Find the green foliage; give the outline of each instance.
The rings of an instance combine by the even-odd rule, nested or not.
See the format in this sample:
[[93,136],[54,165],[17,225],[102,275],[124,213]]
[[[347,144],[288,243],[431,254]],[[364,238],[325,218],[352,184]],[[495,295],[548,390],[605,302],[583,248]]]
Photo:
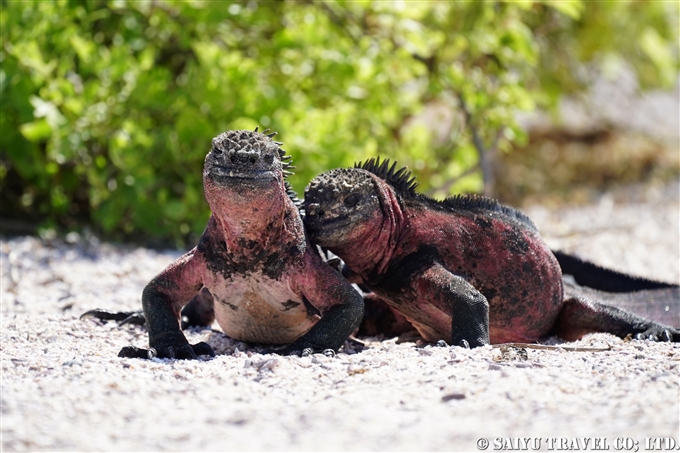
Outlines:
[[[226,129],[269,127],[278,131],[298,169],[291,181],[299,193],[315,174],[377,155],[392,157],[415,169],[425,191],[441,188],[439,195],[461,190],[480,190],[482,180],[476,167],[479,147],[505,149],[526,139],[515,119],[515,111],[555,104],[562,94],[582,87],[579,71],[590,60],[624,59],[633,65],[648,86],[669,85],[677,75],[678,53],[675,45],[677,4],[657,2],[411,2],[267,3],[187,2],[132,2],[110,1],[7,2],[2,9],[0,144],[0,174],[3,215],[71,229],[90,223],[105,237],[123,239],[169,238],[179,244],[202,231],[209,213],[202,195],[201,167],[212,137]],[[480,138],[475,147],[472,131]]]

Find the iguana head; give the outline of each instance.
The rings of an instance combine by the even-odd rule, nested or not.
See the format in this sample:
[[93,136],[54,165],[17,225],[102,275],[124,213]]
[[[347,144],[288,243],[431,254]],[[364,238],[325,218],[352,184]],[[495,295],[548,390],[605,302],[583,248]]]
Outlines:
[[259,200],[272,194],[286,194],[284,178],[288,164],[284,161],[290,157],[285,155],[285,151],[278,147],[282,143],[271,140],[275,133],[266,134],[256,131],[235,130],[225,132],[212,139],[212,148],[205,158],[203,177],[206,198],[214,212],[227,205],[243,203],[257,207]]
[[[402,222],[402,215],[399,203],[399,194],[410,196],[415,194],[414,190],[417,184],[406,167],[397,169],[397,163],[377,158],[372,158],[362,163],[355,164],[355,168],[331,170],[313,179],[305,190],[304,206],[306,214],[305,222],[311,239],[321,246],[331,248],[339,245],[355,242],[366,244],[373,239],[379,242],[396,232]],[[370,243],[372,247],[388,246],[390,244]],[[387,241],[393,241],[395,237],[390,237]]]
[[225,132],[212,139],[212,148],[205,158],[203,177],[206,184],[212,184],[222,186],[237,186],[246,190],[251,188],[269,185],[272,180],[282,179],[281,156],[278,145],[267,135],[254,131],[237,130]]
[[352,168],[353,169],[335,169],[322,174],[312,180],[305,190],[304,204],[305,214],[305,223],[311,240],[323,247],[333,247],[357,240],[362,237],[365,228],[379,225],[382,221],[382,213],[377,182],[373,176],[365,170]]
[[370,160],[362,164],[357,164],[355,168],[331,170],[318,176],[310,182],[305,191],[304,209],[306,214],[304,219],[308,236],[315,243],[330,250],[344,260],[347,265],[364,278],[369,275],[382,272],[396,250],[400,233],[405,221],[401,204],[401,196],[396,189],[401,188],[411,191],[416,185],[406,168],[395,171],[396,164],[388,168],[389,161]]

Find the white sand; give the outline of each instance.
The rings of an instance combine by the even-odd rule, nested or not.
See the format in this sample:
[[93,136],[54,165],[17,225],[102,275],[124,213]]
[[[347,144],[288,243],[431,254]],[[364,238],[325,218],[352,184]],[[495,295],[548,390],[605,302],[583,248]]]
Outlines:
[[[645,437],[662,436],[679,440],[680,344],[625,342],[607,334],[595,334],[565,346],[612,346],[606,352],[580,352],[527,350],[528,358],[489,347],[468,350],[362,339],[368,346],[361,354],[341,354],[331,359],[318,355],[306,358],[261,355],[252,347],[229,339],[215,329],[188,331],[189,341],[208,341],[219,355],[212,360],[186,361],[119,359],[115,354],[124,345],[147,346],[145,330],[77,319],[82,312],[97,307],[113,310],[137,309],[142,288],[150,278],[181,253],[99,244],[49,244],[35,238],[2,239],[2,276],[1,360],[2,364],[2,447],[3,451],[85,450],[89,451],[200,450],[477,450],[477,439],[487,437],[493,450],[495,438],[539,437],[543,451],[550,447],[549,437],[573,447],[576,437],[601,437],[614,452],[619,441],[636,442],[640,451],[645,449]],[[680,282],[679,216],[678,183],[660,189],[634,192],[635,202],[619,203],[608,197],[596,205],[549,213],[537,208],[529,211],[550,244],[618,269],[669,281]]]

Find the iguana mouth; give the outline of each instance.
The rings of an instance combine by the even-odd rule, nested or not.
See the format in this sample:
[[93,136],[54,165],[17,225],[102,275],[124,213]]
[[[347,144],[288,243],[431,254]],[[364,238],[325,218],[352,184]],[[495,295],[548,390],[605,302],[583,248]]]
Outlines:
[[352,220],[346,217],[330,218],[323,218],[315,217],[313,218],[308,218],[308,222],[307,224],[309,232],[315,236],[326,235],[346,230],[352,223]]
[[276,179],[276,172],[271,170],[254,170],[246,171],[239,169],[235,169],[222,166],[215,166],[208,171],[208,176],[218,183],[226,183],[232,181],[240,183],[262,183]]

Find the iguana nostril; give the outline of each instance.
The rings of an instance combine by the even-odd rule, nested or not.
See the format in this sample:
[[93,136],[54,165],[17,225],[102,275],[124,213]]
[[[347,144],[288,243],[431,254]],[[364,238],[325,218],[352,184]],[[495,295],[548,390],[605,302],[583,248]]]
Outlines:
[[251,164],[255,164],[257,160],[255,157],[251,157],[250,160]]

